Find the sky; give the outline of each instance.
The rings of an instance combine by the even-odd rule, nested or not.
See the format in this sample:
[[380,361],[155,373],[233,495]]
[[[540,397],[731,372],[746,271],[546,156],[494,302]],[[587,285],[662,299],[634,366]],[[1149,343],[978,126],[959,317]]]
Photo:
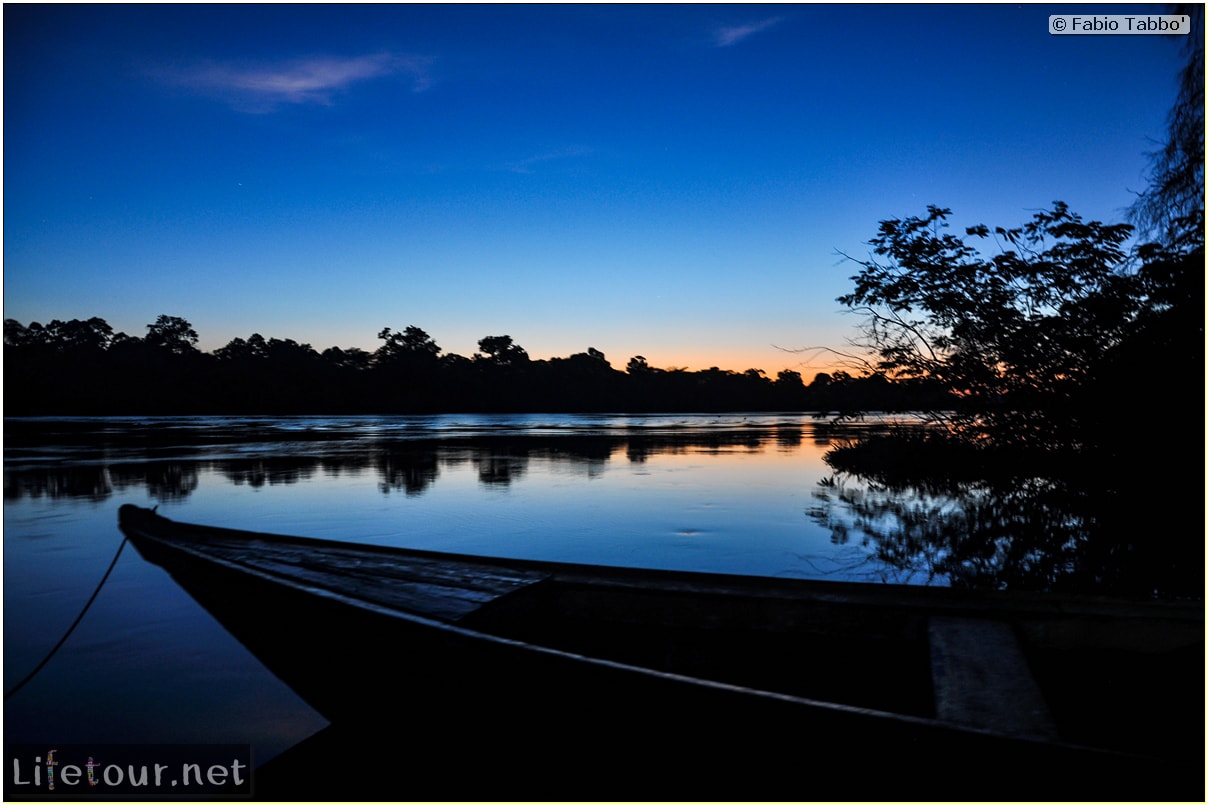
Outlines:
[[98,316],[135,337],[162,314],[188,319],[206,351],[255,333],[325,347],[376,349],[382,328],[422,327],[447,352],[471,356],[483,336],[509,335],[536,359],[600,349],[617,369],[639,354],[652,366],[814,372],[835,369],[833,354],[810,348],[848,349],[860,320],[837,303],[865,257],[880,220],[925,214],[928,204],[952,208],[952,225],[1018,226],[1057,199],[1088,219],[1118,221],[1147,178],[1147,153],[1162,141],[1184,51],[1168,36],[1052,36],[1050,13],[1163,13],[1165,6],[1012,5],[21,5],[3,5],[4,316],[25,323]]

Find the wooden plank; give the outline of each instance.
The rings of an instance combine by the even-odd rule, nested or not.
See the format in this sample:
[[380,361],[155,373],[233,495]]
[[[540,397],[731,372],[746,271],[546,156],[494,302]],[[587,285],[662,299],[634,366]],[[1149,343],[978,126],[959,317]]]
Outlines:
[[929,637],[937,717],[943,721],[1018,736],[1047,740],[1057,739],[1057,732],[1047,706],[1010,625],[1005,622],[983,619],[936,617],[929,620]]
[[207,540],[203,550],[208,555],[264,572],[284,580],[339,593],[371,603],[445,621],[456,621],[491,601],[546,578],[547,574],[532,571],[504,569],[497,566],[453,561],[444,562],[423,558],[375,556],[359,548],[322,547],[314,549],[264,543],[243,543]]

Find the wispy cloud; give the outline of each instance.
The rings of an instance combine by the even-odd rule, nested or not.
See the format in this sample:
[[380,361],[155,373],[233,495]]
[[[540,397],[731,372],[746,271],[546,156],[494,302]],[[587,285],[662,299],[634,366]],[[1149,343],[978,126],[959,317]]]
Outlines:
[[508,171],[525,174],[532,172],[534,167],[543,163],[586,155],[593,153],[593,149],[582,146],[569,146],[556,150],[537,154],[518,161],[508,163],[503,167]]
[[266,112],[287,104],[332,104],[336,96],[358,82],[394,76],[408,79],[413,91],[423,91],[432,84],[428,72],[430,60],[419,57],[383,53],[354,57],[312,57],[277,63],[244,64],[212,63],[157,72],[161,80],[205,94],[219,97],[242,111]]
[[719,28],[714,35],[714,44],[718,47],[728,47],[744,40],[755,34],[768,29],[782,21],[783,17],[778,16],[743,25]]

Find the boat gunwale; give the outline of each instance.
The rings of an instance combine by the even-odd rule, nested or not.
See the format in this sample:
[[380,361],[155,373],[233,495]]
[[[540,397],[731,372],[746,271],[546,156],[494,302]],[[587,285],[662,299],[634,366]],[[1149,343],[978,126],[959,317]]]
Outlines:
[[1035,591],[977,591],[947,587],[776,577],[714,572],[661,569],[502,557],[358,543],[347,541],[204,525],[172,520],[152,510],[125,503],[119,510],[119,524],[123,529],[134,528],[167,544],[186,542],[188,535],[246,541],[258,540],[273,544],[346,551],[389,557],[405,557],[544,574],[551,582],[675,592],[739,594],[768,599],[785,598],[807,601],[934,608],[1028,616],[1093,616],[1200,621],[1204,620],[1204,601],[1179,600],[1137,600],[1090,594],[1059,594]]

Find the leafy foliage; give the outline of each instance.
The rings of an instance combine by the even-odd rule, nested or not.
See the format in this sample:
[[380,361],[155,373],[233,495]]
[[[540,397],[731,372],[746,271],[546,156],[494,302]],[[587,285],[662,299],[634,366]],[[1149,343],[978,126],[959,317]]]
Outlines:
[[492,364],[500,366],[521,366],[529,362],[529,357],[527,353],[519,344],[515,344],[509,335],[491,336],[479,340],[478,345],[484,359]]
[[199,336],[188,321],[180,317],[164,315],[160,315],[156,322],[147,326],[148,333],[144,340],[147,345],[163,349],[174,354],[187,354],[195,352]]
[[418,362],[427,359],[434,361],[441,351],[439,345],[421,328],[414,326],[408,326],[401,332],[393,331],[389,328],[384,328],[377,336],[385,342],[379,349],[375,360],[384,363],[399,360],[407,360]]
[[[1070,440],[1069,426],[1085,388],[1107,360],[1136,330],[1141,314],[1159,312],[1173,277],[1160,277],[1153,271],[1133,272],[1125,244],[1134,229],[1129,225],[1086,221],[1057,201],[1051,210],[1039,211],[1025,226],[1011,229],[977,226],[966,229],[967,239],[994,240],[999,251],[988,258],[966,240],[947,232],[951,210],[930,206],[926,217],[885,220],[871,243],[875,257],[861,263],[863,270],[852,278],[856,289],[838,300],[864,315],[864,345],[878,356],[877,369],[895,378],[930,378],[939,381],[961,401],[951,423],[967,435],[1003,441],[1026,440],[1039,447]],[[1160,249],[1148,253],[1151,265],[1157,265]]]
[[1192,22],[1190,34],[1182,38],[1188,58],[1180,73],[1177,98],[1169,114],[1167,141],[1150,155],[1151,167],[1148,189],[1140,194],[1130,210],[1130,217],[1149,236],[1171,243],[1192,231],[1203,230],[1204,207],[1205,119],[1204,4],[1178,4],[1170,13],[1190,15]]

